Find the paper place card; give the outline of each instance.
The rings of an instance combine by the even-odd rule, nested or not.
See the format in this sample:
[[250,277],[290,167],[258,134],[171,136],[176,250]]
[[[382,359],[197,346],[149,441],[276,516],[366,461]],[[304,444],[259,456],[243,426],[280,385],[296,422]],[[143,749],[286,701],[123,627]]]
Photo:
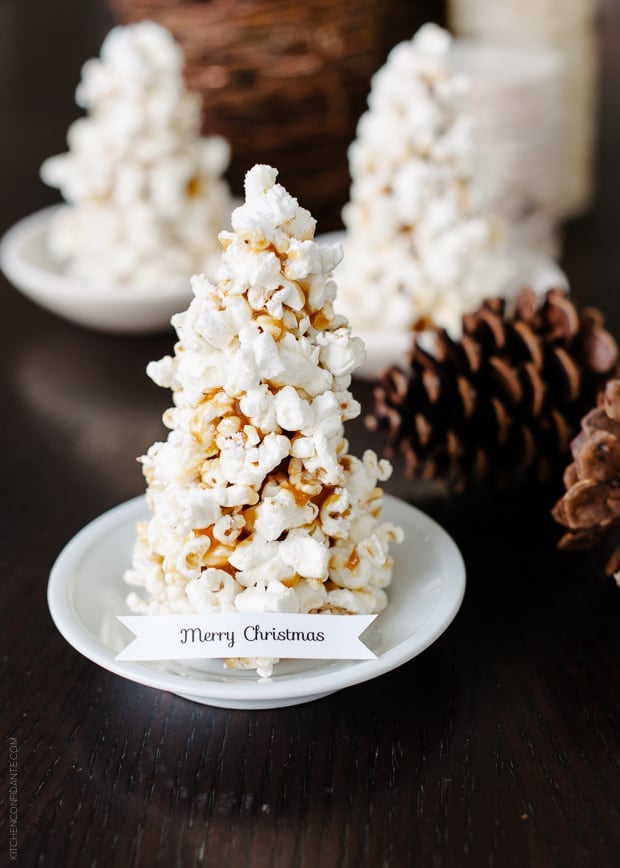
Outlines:
[[166,660],[243,657],[264,657],[322,659],[376,659],[376,655],[360,640],[360,636],[378,615],[335,615],[271,613],[219,614],[199,614],[117,616],[119,621],[135,634],[135,639],[116,656],[116,660],[125,661]]

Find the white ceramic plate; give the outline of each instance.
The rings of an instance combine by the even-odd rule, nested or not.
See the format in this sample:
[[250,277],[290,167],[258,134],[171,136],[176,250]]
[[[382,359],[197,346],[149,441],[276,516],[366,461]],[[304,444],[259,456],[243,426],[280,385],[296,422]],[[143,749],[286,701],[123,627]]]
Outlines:
[[97,287],[64,273],[62,267],[50,257],[46,241],[52,215],[60,206],[55,206],[35,213],[23,219],[6,232],[0,244],[0,267],[9,281],[25,295],[42,307],[76,324],[101,331],[123,334],[148,334],[162,332],[170,327],[170,316],[187,308],[192,296],[189,277],[176,287],[163,286],[152,292],[129,292],[123,287]]
[[[405,365],[412,343],[412,336],[410,332],[396,332],[372,331],[359,328],[351,318],[353,333],[364,341],[366,348],[366,356],[364,362],[355,372],[355,376],[366,380],[375,381],[386,367],[394,364]],[[517,264],[516,277],[502,291],[508,299],[525,286],[530,286],[536,293],[543,293],[548,289],[554,287],[568,287],[568,280],[561,268],[551,259],[536,251],[514,247],[511,251]],[[345,243],[346,233],[342,231],[323,234],[316,237],[318,243]],[[333,275],[338,284],[338,268]],[[338,303],[336,298],[336,310],[338,313]]]
[[115,661],[116,654],[134,637],[117,619],[116,615],[130,614],[124,602],[129,589],[121,578],[130,561],[136,522],[148,515],[143,495],[108,511],[81,530],[62,551],[52,569],[48,587],[48,603],[53,620],[63,636],[79,652],[102,667],[135,682],[168,691],[200,703],[227,708],[254,709],[288,706],[310,701],[389,672],[419,654],[441,635],[460,608],[465,588],[465,568],[460,552],[446,532],[419,510],[393,497],[385,496],[384,518],[402,526],[406,534],[405,543],[394,547],[395,566],[388,607],[363,635],[363,641],[377,654],[377,659],[362,661],[313,661],[291,660],[277,664],[272,679],[259,680],[254,671],[234,671],[225,668],[222,660],[135,663]]

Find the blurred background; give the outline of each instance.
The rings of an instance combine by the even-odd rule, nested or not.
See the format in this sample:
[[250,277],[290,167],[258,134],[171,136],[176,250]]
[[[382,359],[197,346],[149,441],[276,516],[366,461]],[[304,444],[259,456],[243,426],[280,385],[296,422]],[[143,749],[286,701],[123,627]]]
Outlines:
[[[58,197],[31,182],[50,147],[40,148],[38,130],[44,123],[47,142],[56,141],[56,153],[66,149],[66,130],[78,113],[73,96],[84,60],[98,55],[103,38],[114,23],[150,18],[167,26],[186,52],[188,83],[204,97],[204,132],[219,132],[230,140],[233,157],[228,176],[234,192],[240,193],[243,174],[255,161],[267,162],[279,167],[281,180],[317,218],[322,231],[340,228],[340,210],[347,199],[350,183],[346,153],[365,105],[371,77],[397,42],[410,38],[425,20],[447,26],[465,47],[460,60],[474,81],[473,105],[478,123],[491,203],[524,227],[527,242],[558,255],[562,246],[557,227],[591,211],[595,195],[608,195],[610,178],[597,178],[601,149],[613,147],[605,122],[615,95],[604,88],[603,64],[617,63],[613,46],[619,12],[614,0],[502,0],[446,0],[442,2],[410,2],[406,0],[310,0],[306,3],[239,0],[61,0],[52,4],[36,0],[1,0],[0,5],[0,84],[3,106],[10,111],[10,125],[2,139],[5,211],[21,216]],[[11,158],[18,149],[20,158],[15,166]]]
[[56,0],[0,0],[0,101],[3,123],[0,156],[2,198],[0,233],[22,217],[59,200],[59,193],[39,181],[39,166],[48,155],[65,151],[68,125],[81,113],[73,100],[83,62],[98,55],[104,37],[114,24],[149,17],[167,26],[186,51],[188,81],[204,98],[204,131],[224,134],[231,142],[233,159],[227,176],[235,194],[241,193],[243,173],[256,161],[269,162],[279,168],[281,182],[317,217],[319,233],[341,228],[341,210],[348,198],[350,181],[347,152],[368,95],[371,77],[397,42],[409,38],[425,20],[448,26],[461,45],[461,62],[474,79],[473,99],[490,202],[522,230],[525,242],[561,260],[574,292],[607,311],[612,328],[618,325],[610,298],[620,275],[615,223],[620,182],[615,163],[620,144],[619,106],[616,85],[619,80],[620,3],[616,0],[445,0],[439,3],[404,0],[311,0],[302,4],[285,0]]

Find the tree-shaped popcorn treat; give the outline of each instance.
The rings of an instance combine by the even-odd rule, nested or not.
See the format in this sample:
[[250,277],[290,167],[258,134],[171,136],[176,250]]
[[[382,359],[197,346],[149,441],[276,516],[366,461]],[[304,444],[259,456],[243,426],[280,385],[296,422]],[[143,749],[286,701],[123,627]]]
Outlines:
[[[359,415],[360,407],[349,391],[352,371],[363,361],[363,342],[352,336],[346,319],[334,313],[335,284],[330,274],[342,255],[338,246],[320,246],[313,241],[315,221],[276,180],[277,170],[257,164],[245,177],[246,202],[232,213],[233,232],[221,232],[222,262],[214,285],[202,276],[192,279],[194,297],[188,309],[172,318],[178,337],[174,355],[149,365],[147,372],[157,384],[173,389],[174,405],[163,415],[170,432],[165,443],[154,443],[143,460],[151,518],[139,527],[132,567],[126,574],[126,582],[146,589],[146,598],[132,592],[127,600],[132,611],[148,613],[223,612],[376,613],[385,608],[393,564],[387,545],[402,538],[401,530],[381,521],[382,493],[376,481],[388,479],[392,467],[369,450],[360,459],[349,454],[342,423]],[[260,675],[270,675],[274,661],[262,659],[228,660],[233,667],[257,668]]]
[[229,145],[218,136],[200,137],[201,98],[186,89],[183,76],[184,54],[166,29],[148,20],[134,25],[113,28],[103,42],[100,58],[85,62],[75,101],[86,110],[85,116],[75,121],[68,130],[69,152],[47,159],[40,168],[44,182],[59,188],[66,202],[52,220],[48,241],[50,252],[73,275],[103,286],[121,286],[140,291],[186,284],[192,274],[210,269],[220,250],[216,236],[230,213],[229,186],[221,179],[229,160]]
[[350,200],[342,212],[347,231],[344,258],[336,273],[340,305],[355,330],[379,332],[407,331],[430,323],[444,328],[458,338],[463,315],[476,309],[484,298],[497,295],[513,278],[514,266],[505,249],[501,225],[482,211],[475,192],[475,140],[472,117],[465,107],[468,82],[452,68],[450,35],[434,24],[426,24],[409,42],[402,42],[392,50],[384,66],[373,76],[367,110],[359,121],[356,138],[348,150],[352,182]]

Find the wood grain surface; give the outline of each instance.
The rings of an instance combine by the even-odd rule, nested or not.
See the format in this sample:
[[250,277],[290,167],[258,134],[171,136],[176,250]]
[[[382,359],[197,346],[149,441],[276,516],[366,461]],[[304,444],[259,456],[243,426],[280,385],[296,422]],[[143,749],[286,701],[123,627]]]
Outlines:
[[[17,862],[23,866],[209,868],[432,868],[616,866],[620,849],[619,725],[620,591],[603,574],[601,553],[560,554],[554,549],[559,532],[547,514],[557,490],[522,491],[485,499],[469,497],[421,503],[456,539],[467,564],[468,590],[461,611],[446,633],[419,657],[389,675],[306,705],[270,711],[228,711],[201,705],[121,679],[80,657],[55,630],[46,607],[46,585],[52,562],[71,536],[98,513],[144,490],[136,457],[164,433],[160,418],[170,396],[145,378],[145,364],[171,350],[172,334],[140,339],[108,336],[79,329],[34,306],[0,277],[1,600],[3,785],[0,789],[0,856],[12,865],[9,842],[11,807],[17,804]],[[71,100],[82,61],[95,54],[111,21],[102,3],[91,0],[1,0],[0,5],[0,233],[19,218],[56,200],[37,178],[38,166],[47,155],[63,150],[66,128],[77,112]],[[620,3],[607,3],[602,10],[603,73],[597,203],[591,215],[567,227],[565,264],[579,300],[602,306],[617,337],[620,333],[620,171]],[[349,432],[353,452],[382,443],[356,420]],[[398,472],[386,490],[420,501]],[[17,802],[10,802],[10,760],[17,748]],[[355,393],[369,410],[370,387],[356,382]]]

